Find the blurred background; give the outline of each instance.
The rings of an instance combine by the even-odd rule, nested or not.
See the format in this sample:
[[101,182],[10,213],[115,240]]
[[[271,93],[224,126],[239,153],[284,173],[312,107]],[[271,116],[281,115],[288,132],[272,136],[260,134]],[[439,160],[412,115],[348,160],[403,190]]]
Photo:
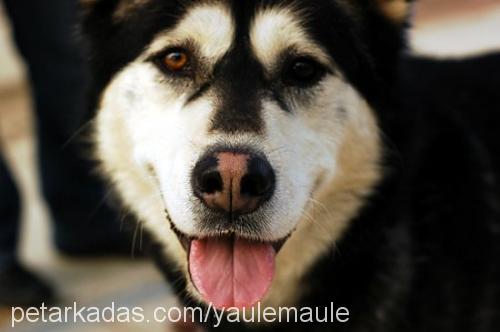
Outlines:
[[[25,70],[11,42],[9,24],[0,5],[0,149],[4,154],[21,189],[23,200],[21,254],[22,260],[56,286],[64,304],[78,301],[80,306],[106,306],[115,301],[118,306],[153,308],[157,306],[169,306],[175,303],[162,278],[151,263],[141,260],[100,259],[96,260],[73,260],[58,256],[51,243],[51,230],[46,207],[39,194],[39,182],[35,165],[35,155],[30,98],[25,77]],[[414,11],[414,27],[411,32],[412,52],[440,57],[461,57],[500,49],[500,0],[420,0]],[[15,328],[16,331],[77,331],[90,329],[95,332],[112,331],[168,331],[170,327],[159,324],[150,324],[139,326],[133,324],[97,325],[31,324],[27,323]],[[10,308],[0,308],[0,332],[9,331],[10,319]]]

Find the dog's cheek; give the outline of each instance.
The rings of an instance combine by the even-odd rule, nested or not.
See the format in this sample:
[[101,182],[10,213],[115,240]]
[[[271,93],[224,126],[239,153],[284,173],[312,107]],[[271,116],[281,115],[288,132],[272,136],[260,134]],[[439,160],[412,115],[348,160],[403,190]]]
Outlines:
[[174,140],[169,140],[168,135],[173,134],[172,115],[176,113],[175,103],[167,103],[170,99],[168,89],[160,86],[155,79],[155,72],[143,64],[131,64],[113,80],[103,93],[101,105],[97,118],[96,137],[98,154],[104,172],[117,188],[127,209],[133,211],[160,238],[167,236],[168,232],[161,193],[156,176],[157,170],[164,170],[168,164],[164,161],[169,159]]
[[[190,161],[196,152],[192,150],[193,134],[198,128],[186,129],[188,123],[195,119],[182,116],[186,114],[182,108],[183,103],[163,85],[155,81],[155,73],[138,65],[132,65],[113,80],[103,94],[96,121],[95,139],[96,143],[96,154],[100,160],[103,172],[116,188],[122,199],[126,211],[132,211],[145,226],[165,248],[166,252],[182,268],[185,264],[185,254],[170,226],[165,215],[166,205],[174,212],[181,215],[176,221],[189,225],[188,221],[193,219],[191,215],[186,215],[190,210],[188,206],[188,190],[186,186]],[[197,115],[203,114],[203,110],[198,110]]]
[[[346,136],[346,132],[353,122],[359,122],[364,115],[359,109],[366,108],[364,100],[351,84],[350,84],[339,74],[328,76],[317,88],[308,104],[297,112],[309,135],[307,141],[306,152],[312,160],[312,176],[317,182],[316,187],[329,182],[336,176],[339,166],[339,152]],[[356,125],[357,129],[364,130],[363,126]]]
[[194,198],[191,186],[191,177],[192,169],[198,159],[205,151],[210,140],[208,132],[211,118],[213,112],[211,100],[205,99],[184,107],[184,103],[179,103],[180,107],[173,112],[168,118],[168,128],[161,133],[159,138],[160,144],[155,154],[155,162],[165,205],[168,210],[178,229],[187,234],[196,234],[195,223],[196,218],[192,205]]
[[325,80],[310,98],[302,103],[297,103],[291,113],[287,113],[269,101],[264,106],[264,115],[266,126],[267,143],[271,151],[270,159],[277,169],[278,179],[278,188],[274,199],[279,215],[275,220],[280,220],[273,231],[290,230],[294,228],[310,204],[312,197],[331,183],[338,173],[338,154],[343,141],[351,107],[359,104],[359,95],[353,92],[351,87],[339,78],[332,76]]
[[278,185],[272,203],[273,222],[269,231],[276,237],[288,235],[296,226],[301,217],[303,212],[307,205],[317,177],[323,172],[326,165],[334,164],[333,153],[327,152],[328,141],[323,140],[321,134],[311,121],[316,114],[307,114],[307,110],[295,109],[292,113],[288,113],[272,102],[266,102],[263,106],[263,116],[266,126],[265,142],[268,158],[276,171]]
[[102,171],[115,187],[120,195],[126,212],[132,212],[150,229],[154,229],[154,233],[159,238],[168,237],[169,231],[163,218],[162,205],[154,186],[154,182],[149,178],[137,164],[134,158],[134,147],[135,143],[132,137],[128,120],[129,109],[124,106],[120,96],[121,81],[117,77],[105,91],[96,120],[96,135],[95,135],[97,154],[100,160]]

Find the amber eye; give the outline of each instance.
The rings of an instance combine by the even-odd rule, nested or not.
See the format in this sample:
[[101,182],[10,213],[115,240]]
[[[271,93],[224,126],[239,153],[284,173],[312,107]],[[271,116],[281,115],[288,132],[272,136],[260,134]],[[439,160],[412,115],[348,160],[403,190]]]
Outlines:
[[171,51],[164,55],[162,60],[163,64],[166,68],[167,69],[172,72],[179,72],[183,70],[188,66],[189,62],[189,58],[188,54],[184,51],[180,50],[174,50],[176,51]]

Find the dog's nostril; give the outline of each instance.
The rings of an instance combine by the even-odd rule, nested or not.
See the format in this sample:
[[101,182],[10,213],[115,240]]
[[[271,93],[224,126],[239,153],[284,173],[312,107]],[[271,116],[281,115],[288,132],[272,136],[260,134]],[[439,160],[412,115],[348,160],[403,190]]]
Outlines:
[[243,177],[241,184],[241,194],[256,197],[261,196],[267,193],[272,187],[271,183],[264,177],[260,175],[256,174],[250,174]]
[[264,159],[256,157],[256,158],[251,159],[248,165],[248,173],[242,178],[240,190],[242,195],[245,195],[253,197],[260,197],[264,199],[268,198],[273,194],[275,183],[275,177],[274,172],[270,164]]
[[223,181],[219,172],[217,168],[218,162],[216,158],[212,157],[207,157],[209,158],[204,158],[198,162],[193,171],[192,178],[192,183],[194,191],[198,195],[214,194],[223,189]]
[[222,179],[219,172],[214,170],[205,173],[200,176],[199,183],[198,183],[200,191],[205,194],[214,194],[223,190],[223,184]]

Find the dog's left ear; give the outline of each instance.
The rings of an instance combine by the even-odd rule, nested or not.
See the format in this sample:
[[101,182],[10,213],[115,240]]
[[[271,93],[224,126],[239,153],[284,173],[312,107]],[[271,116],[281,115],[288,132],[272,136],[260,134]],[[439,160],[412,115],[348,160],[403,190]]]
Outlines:
[[374,0],[375,4],[382,15],[390,21],[396,24],[400,25],[405,23],[408,19],[411,11],[411,7],[413,0]]
[[348,12],[351,16],[358,28],[359,37],[367,50],[377,74],[387,84],[392,84],[398,72],[397,67],[400,57],[401,52],[407,48],[407,27],[409,26],[413,3],[417,0],[334,0],[341,4],[345,4]]
[[401,26],[408,21],[411,11],[412,5],[416,0],[338,0],[341,4],[343,3],[351,6],[354,12],[361,13],[364,17],[377,16],[380,18],[393,25]]

